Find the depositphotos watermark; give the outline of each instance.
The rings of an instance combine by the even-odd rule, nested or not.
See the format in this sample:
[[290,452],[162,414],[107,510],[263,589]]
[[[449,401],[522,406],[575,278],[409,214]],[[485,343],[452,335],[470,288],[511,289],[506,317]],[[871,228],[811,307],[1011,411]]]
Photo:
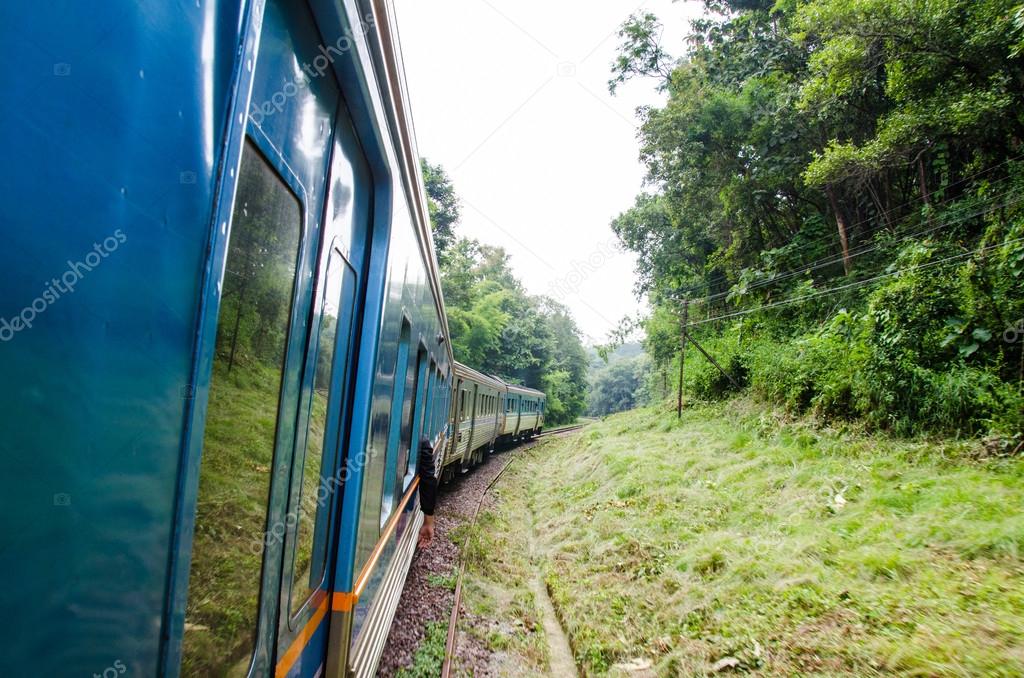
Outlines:
[[1015,343],[1024,338],[1024,318],[1021,318],[1006,328],[1003,334],[1004,341],[1008,343]]
[[600,243],[582,260],[573,259],[570,272],[563,276],[551,282],[548,289],[548,295],[555,299],[562,300],[579,292],[584,282],[599,271],[612,260],[624,252],[625,248],[617,239],[611,239]]
[[[296,96],[300,90],[309,86],[310,82],[325,75],[336,58],[351,50],[355,45],[355,37],[351,29],[347,29],[332,45],[319,45],[319,54],[309,63],[302,63],[300,72],[292,79],[287,81],[282,88],[273,93],[269,98],[260,103],[253,102],[250,108],[250,117],[258,126],[266,118],[283,111],[288,100]],[[365,36],[375,25],[374,15],[368,13],[358,25],[358,30]]]
[[94,673],[92,674],[94,678],[116,678],[126,673],[127,667],[124,662],[118,659],[112,665],[105,668],[102,674],[98,673]]
[[12,318],[0,318],[0,342],[7,342],[12,340],[18,332],[32,328],[37,318],[64,295],[74,293],[76,285],[122,245],[127,241],[127,237],[121,229],[117,229],[112,236],[107,237],[100,243],[94,243],[93,251],[85,255],[81,261],[68,261],[66,270],[57,278],[52,278],[40,296],[35,299]]
[[[363,451],[354,456],[353,463],[342,466],[337,473],[330,477],[321,479],[316,491],[316,503],[319,508],[324,508],[336,490],[344,486],[351,474],[365,466],[369,458],[367,452]],[[283,520],[276,521],[274,525],[265,531],[260,539],[254,540],[250,545],[250,549],[253,554],[258,555],[263,552],[264,548],[276,543],[282,543],[288,528],[295,528],[304,513],[301,505],[298,509],[288,512]]]

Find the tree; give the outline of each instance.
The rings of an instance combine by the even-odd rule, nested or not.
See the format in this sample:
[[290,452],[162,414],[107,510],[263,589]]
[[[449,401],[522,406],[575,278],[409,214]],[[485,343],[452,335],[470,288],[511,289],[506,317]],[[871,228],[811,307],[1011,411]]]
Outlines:
[[[656,370],[665,375],[680,346],[679,305],[687,298],[704,346],[737,353],[736,370],[750,368],[743,341],[793,342],[802,347],[851,343],[823,361],[808,349],[796,352],[808,365],[787,364],[789,352],[767,348],[761,355],[778,368],[774,376],[793,386],[791,401],[825,403],[839,412],[870,412],[882,422],[926,416],[907,404],[908,384],[950,389],[957,369],[978,384],[1020,378],[1021,350],[988,340],[1020,314],[1023,278],[1016,271],[1022,215],[1024,128],[1024,5],[1010,0],[704,0],[707,14],[693,23],[681,59],[670,59],[655,15],[631,16],[622,27],[620,53],[611,67],[610,89],[632,78],[653,77],[667,98],[664,104],[640,110],[639,154],[647,170],[644,190],[611,226],[638,259],[636,291],[655,309],[646,323],[647,346]],[[932,274],[956,279],[916,307],[907,295],[871,293],[908,258],[905,252],[918,241],[931,253],[930,264],[976,252],[957,269],[937,269]],[[898,360],[884,350],[911,308],[946,351],[903,351]],[[1013,411],[1011,396],[991,394],[987,412]],[[842,341],[816,335],[844,316]],[[975,426],[976,411],[968,422],[960,413],[949,420]],[[1015,253],[994,255],[1000,243]],[[823,386],[807,386],[811,374]]]
[[461,205],[451,180],[442,165],[432,165],[425,159],[421,159],[421,166],[428,202],[428,206],[433,232],[434,245],[439,261],[444,261],[449,249],[456,241],[455,226],[461,218]]
[[650,362],[646,355],[641,354],[635,357],[614,359],[601,369],[596,371],[592,379],[592,393],[589,405],[588,413],[595,416],[602,416],[631,409],[643,403],[642,396],[650,369]]
[[448,310],[453,349],[456,359],[486,373],[496,375],[508,381],[544,391],[548,396],[547,418],[550,425],[574,421],[584,411],[587,386],[587,363],[578,328],[565,307],[547,298],[528,295],[510,268],[508,254],[503,249],[460,238],[452,244],[447,260],[442,265],[442,282]]

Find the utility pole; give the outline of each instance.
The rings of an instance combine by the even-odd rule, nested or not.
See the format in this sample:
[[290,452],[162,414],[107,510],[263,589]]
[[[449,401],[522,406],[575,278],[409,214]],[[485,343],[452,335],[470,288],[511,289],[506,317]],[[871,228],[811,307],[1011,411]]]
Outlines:
[[681,418],[681,414],[683,406],[683,389],[685,369],[685,357],[688,334],[687,330],[688,324],[688,314],[689,300],[684,298],[681,320],[681,339],[679,379],[677,405],[677,418]]

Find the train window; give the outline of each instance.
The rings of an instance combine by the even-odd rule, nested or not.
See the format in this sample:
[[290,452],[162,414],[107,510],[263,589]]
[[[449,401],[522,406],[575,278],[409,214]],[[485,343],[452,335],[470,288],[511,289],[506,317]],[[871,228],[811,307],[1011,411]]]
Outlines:
[[424,398],[424,405],[421,423],[420,425],[422,433],[421,435],[426,437],[432,441],[436,432],[434,426],[433,415],[435,408],[434,400],[436,399],[437,384],[435,376],[436,370],[436,365],[433,359],[430,359],[427,374],[427,386]]
[[421,345],[414,364],[410,364],[412,382],[407,380],[406,407],[403,411],[403,436],[397,468],[395,496],[399,498],[414,476],[415,469],[412,464],[422,429],[420,424],[424,407],[424,393],[426,389],[426,371],[427,353]]
[[447,386],[444,382],[444,378],[439,369],[436,374],[436,381],[439,386],[437,394],[438,402],[436,403],[434,429],[435,433],[440,432],[445,424],[444,419],[446,415],[444,406],[447,390]]
[[270,483],[301,230],[302,213],[299,201],[251,144],[243,152],[226,263],[205,426],[192,553],[182,659],[182,675],[245,675],[255,644]]
[[355,275],[339,251],[334,250],[329,259],[322,303],[323,312],[313,361],[314,377],[301,479],[294,507],[290,511],[290,515],[297,514],[291,595],[291,614],[297,613],[305,602],[322,584],[326,568],[326,545],[331,501],[318,501],[318,491],[322,478],[322,469],[325,450],[332,449],[328,438],[328,412],[340,409],[336,401],[339,390],[343,391],[344,382],[339,383],[333,397],[329,397],[337,376],[335,366],[342,368],[348,364],[349,340],[355,289]]
[[395,370],[391,417],[384,477],[384,491],[382,495],[381,505],[380,526],[384,525],[389,517],[398,499],[395,495],[395,484],[394,479],[398,468],[405,468],[399,464],[400,456],[408,457],[408,448],[411,435],[413,407],[412,402],[415,394],[416,362],[410,359],[410,339],[411,329],[408,321],[403,321]]

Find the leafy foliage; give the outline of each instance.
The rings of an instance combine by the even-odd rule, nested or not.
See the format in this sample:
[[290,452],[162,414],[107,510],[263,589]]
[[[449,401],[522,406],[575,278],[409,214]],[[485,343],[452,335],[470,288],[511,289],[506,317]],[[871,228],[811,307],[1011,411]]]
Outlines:
[[649,401],[648,382],[650,378],[650,360],[639,344],[624,344],[608,355],[606,361],[604,356],[599,356],[591,361],[591,387],[588,402],[588,414],[595,416],[603,416],[632,409]]
[[[624,43],[612,71],[616,84],[637,76],[656,77],[668,95],[665,105],[641,111],[640,157],[647,167],[647,189],[612,225],[622,242],[638,255],[637,293],[648,296],[654,311],[646,324],[646,347],[656,375],[678,374],[681,300],[690,299],[690,329],[729,370],[763,396],[829,417],[856,418],[903,433],[939,430],[956,433],[1020,430],[1022,343],[1002,339],[1024,315],[1024,277],[1021,273],[1024,127],[1024,9],[1017,0],[829,0],[707,0],[707,15],[693,23],[684,59],[672,60],[657,39],[657,17],[630,17],[623,28]],[[704,399],[724,396],[732,386],[698,354],[687,354],[687,390]]]
[[587,362],[578,329],[567,308],[552,299],[528,295],[512,272],[504,250],[467,239],[459,239],[452,247],[448,261],[442,265],[442,280],[448,313],[453,349],[456,359],[486,373],[497,375],[508,381],[545,391],[547,398],[547,422],[552,425],[574,421],[584,411],[587,382]]
[[428,208],[432,226],[435,250],[440,261],[444,261],[449,250],[456,240],[455,227],[461,216],[461,206],[451,180],[441,165],[433,165],[425,159],[421,159],[421,168],[428,201]]

